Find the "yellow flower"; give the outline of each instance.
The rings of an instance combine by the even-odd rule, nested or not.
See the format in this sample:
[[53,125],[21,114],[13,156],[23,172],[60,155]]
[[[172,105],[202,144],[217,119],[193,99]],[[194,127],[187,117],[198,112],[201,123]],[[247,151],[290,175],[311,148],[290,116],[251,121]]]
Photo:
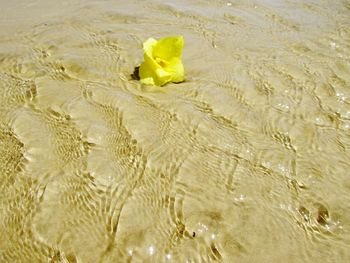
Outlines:
[[148,40],[143,43],[144,55],[144,62],[140,66],[139,72],[141,83],[148,85],[162,86],[169,82],[180,82],[184,81],[184,68],[181,59],[182,51],[184,44],[184,40],[182,36],[176,36],[172,37],[167,37],[163,38],[158,41],[153,38],[149,38]]

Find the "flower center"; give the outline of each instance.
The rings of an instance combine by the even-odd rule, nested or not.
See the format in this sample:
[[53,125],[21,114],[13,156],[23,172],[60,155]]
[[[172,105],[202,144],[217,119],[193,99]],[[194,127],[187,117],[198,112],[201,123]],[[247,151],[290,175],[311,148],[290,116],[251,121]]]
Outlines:
[[168,62],[158,57],[155,57],[155,61],[162,67],[164,67],[168,65]]

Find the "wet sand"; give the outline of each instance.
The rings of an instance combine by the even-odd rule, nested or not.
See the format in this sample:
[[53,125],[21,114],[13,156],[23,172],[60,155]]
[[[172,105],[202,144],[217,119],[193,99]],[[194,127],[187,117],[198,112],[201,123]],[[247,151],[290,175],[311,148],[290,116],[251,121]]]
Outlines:
[[[346,0],[207,1],[201,0],[179,1],[77,1],[14,0],[0,3],[0,262],[350,262],[350,256],[350,39],[350,2]],[[157,38],[183,34],[185,41],[183,56],[186,81],[180,84],[169,84],[162,88],[144,86],[129,76],[143,60],[142,42],[151,37]]]

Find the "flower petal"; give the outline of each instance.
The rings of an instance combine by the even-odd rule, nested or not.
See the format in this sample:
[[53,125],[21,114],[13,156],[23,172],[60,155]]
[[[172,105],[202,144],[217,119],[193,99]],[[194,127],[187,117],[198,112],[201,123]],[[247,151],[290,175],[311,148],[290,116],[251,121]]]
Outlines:
[[184,43],[183,36],[176,36],[174,37],[167,37],[163,38],[158,41],[152,38],[150,38],[143,43],[144,55],[144,62],[140,66],[139,71],[140,79],[141,83],[148,85],[154,85],[161,86],[171,81],[174,82],[182,82],[184,79],[184,69],[183,65],[181,61],[181,55]]
[[184,45],[184,40],[182,36],[175,36],[173,37],[166,37],[161,39],[157,42],[153,48],[153,57],[158,57],[164,60],[169,60],[175,57],[181,59],[182,50]]
[[170,73],[172,77],[171,76],[171,81],[176,83],[184,81],[184,67],[180,59],[176,57],[172,59],[171,59],[166,67],[164,67],[164,70]]
[[144,61],[140,66],[139,72],[140,76],[140,80],[142,84],[149,85],[154,85],[161,86],[165,84],[170,81],[171,81],[171,74],[166,71],[146,52],[145,51],[144,57]]
[[156,45],[158,41],[153,38],[150,38],[146,40],[143,44],[143,48],[144,52],[148,54],[148,55],[152,57],[153,56],[152,54],[154,46]]

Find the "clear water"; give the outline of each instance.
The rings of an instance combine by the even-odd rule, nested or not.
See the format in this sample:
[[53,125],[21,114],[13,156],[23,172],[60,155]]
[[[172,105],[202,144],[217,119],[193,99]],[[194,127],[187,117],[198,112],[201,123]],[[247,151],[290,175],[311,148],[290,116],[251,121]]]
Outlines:
[[[0,262],[339,262],[350,262],[350,4],[349,0],[209,1],[200,0],[180,1],[71,1],[18,0],[0,2]],[[142,42],[149,37],[158,37],[182,34],[186,40],[183,58],[187,82],[157,88],[143,86],[129,76],[143,59]]]

